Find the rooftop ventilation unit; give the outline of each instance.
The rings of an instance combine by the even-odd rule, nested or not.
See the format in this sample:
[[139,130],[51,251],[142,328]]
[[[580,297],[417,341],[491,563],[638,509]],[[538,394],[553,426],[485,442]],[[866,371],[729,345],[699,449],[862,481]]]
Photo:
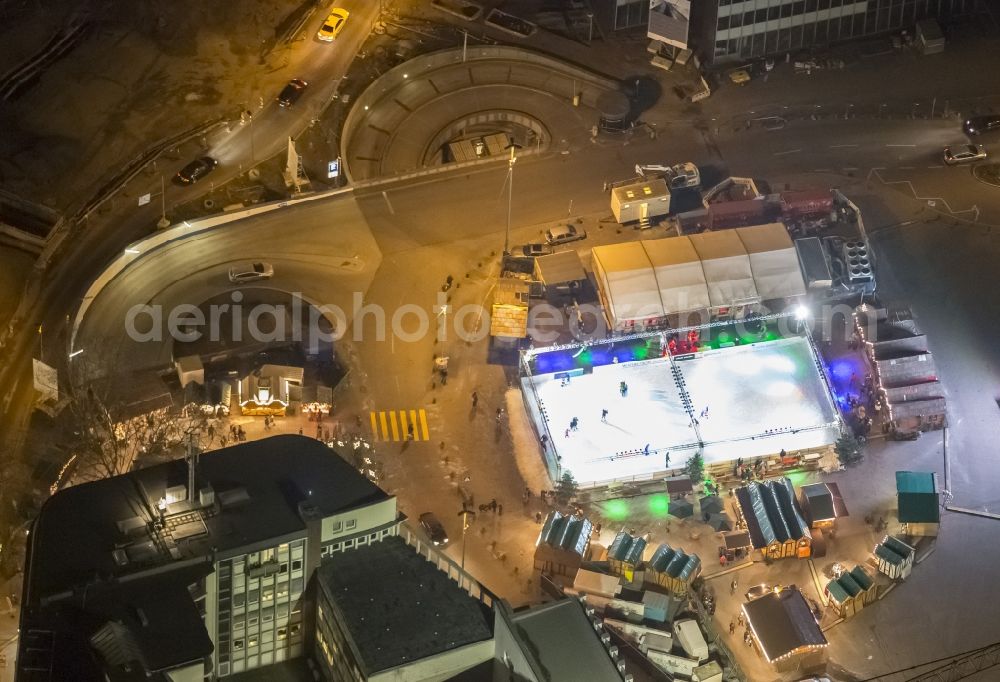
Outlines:
[[850,282],[870,282],[874,280],[874,273],[867,245],[864,241],[856,240],[844,242],[842,252],[848,278]]

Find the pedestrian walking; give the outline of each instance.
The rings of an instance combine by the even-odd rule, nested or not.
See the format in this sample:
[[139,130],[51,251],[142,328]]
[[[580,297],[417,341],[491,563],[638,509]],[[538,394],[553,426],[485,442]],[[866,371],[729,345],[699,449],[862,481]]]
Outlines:
[[476,391],[473,391],[471,396],[472,400],[472,405],[473,409],[477,408],[478,404],[478,395]]
[[535,517],[536,524],[541,524],[542,520],[542,516],[541,512],[536,512]]
[[730,621],[729,626],[729,631],[730,635],[734,635],[736,630],[736,624],[735,619],[734,619]]
[[650,449],[650,445],[651,444],[647,443],[644,448],[643,451],[644,455],[649,455]]
[[412,422],[408,424],[407,437],[408,440],[414,440],[414,426]]
[[571,420],[570,425],[570,429],[574,431],[578,430],[579,421],[577,417],[573,417]]
[[607,423],[607,417],[609,413],[608,409],[603,409],[601,418],[602,422]]
[[565,431],[565,437],[568,438],[570,437],[570,430],[568,427]]
[[220,441],[221,447],[225,447],[227,444],[228,438],[224,435],[220,436]]
[[738,626],[743,628],[744,624],[744,617],[742,611],[738,613]]
[[497,502],[495,498],[493,498],[489,504],[491,511],[495,512],[496,511],[498,506]]
[[301,435],[303,435],[303,428],[300,426],[298,430],[298,434]]
[[503,511],[503,506],[502,504],[498,504],[497,507],[497,513],[498,515],[502,515]]

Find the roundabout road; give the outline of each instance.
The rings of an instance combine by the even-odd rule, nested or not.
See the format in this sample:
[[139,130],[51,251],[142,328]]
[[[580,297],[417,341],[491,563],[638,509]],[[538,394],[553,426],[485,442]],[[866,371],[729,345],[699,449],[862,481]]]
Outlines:
[[[495,129],[534,128],[542,145],[548,146],[553,139],[566,143],[566,138],[586,136],[600,118],[594,106],[602,93],[619,90],[619,83],[538,53],[507,46],[470,48],[464,56],[460,48],[419,56],[386,72],[357,98],[344,124],[343,145],[348,174],[355,181],[422,169],[435,150],[428,148],[463,135],[463,131],[494,111],[508,116],[506,125],[499,114],[491,124]],[[573,107],[574,95],[579,96],[579,106]]]

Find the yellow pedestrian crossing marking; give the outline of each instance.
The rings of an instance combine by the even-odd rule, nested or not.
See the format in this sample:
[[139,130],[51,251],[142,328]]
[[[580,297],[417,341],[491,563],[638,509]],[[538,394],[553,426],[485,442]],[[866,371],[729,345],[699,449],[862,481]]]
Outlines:
[[418,410],[387,410],[370,412],[370,420],[373,437],[377,441],[393,441],[397,442],[409,439],[412,432],[412,440],[423,441],[431,440],[426,412],[423,408]]
[[399,441],[399,434],[397,429],[396,412],[394,411],[389,411],[389,420],[391,425],[392,435],[392,441]]

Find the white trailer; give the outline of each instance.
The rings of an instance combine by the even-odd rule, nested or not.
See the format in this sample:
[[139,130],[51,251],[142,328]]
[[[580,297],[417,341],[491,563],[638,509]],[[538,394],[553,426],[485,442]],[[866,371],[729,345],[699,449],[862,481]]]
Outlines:
[[709,653],[707,643],[697,622],[691,618],[674,622],[674,634],[686,653],[693,658],[696,658],[699,663],[706,661]]
[[699,665],[699,661],[651,649],[646,654],[648,659],[660,668],[672,675],[682,675],[689,679],[692,676],[694,671]]
[[670,203],[671,195],[666,183],[663,179],[657,178],[613,188],[611,194],[611,208],[616,220],[621,224],[625,224],[638,221],[642,227],[650,226],[650,221],[656,218],[668,216],[670,209]]
[[670,646],[666,648],[669,651],[672,647],[673,639],[671,633],[666,631],[618,619],[606,618],[604,622],[605,625],[615,630],[624,637],[639,646],[644,637],[653,635],[665,637],[670,639]]

